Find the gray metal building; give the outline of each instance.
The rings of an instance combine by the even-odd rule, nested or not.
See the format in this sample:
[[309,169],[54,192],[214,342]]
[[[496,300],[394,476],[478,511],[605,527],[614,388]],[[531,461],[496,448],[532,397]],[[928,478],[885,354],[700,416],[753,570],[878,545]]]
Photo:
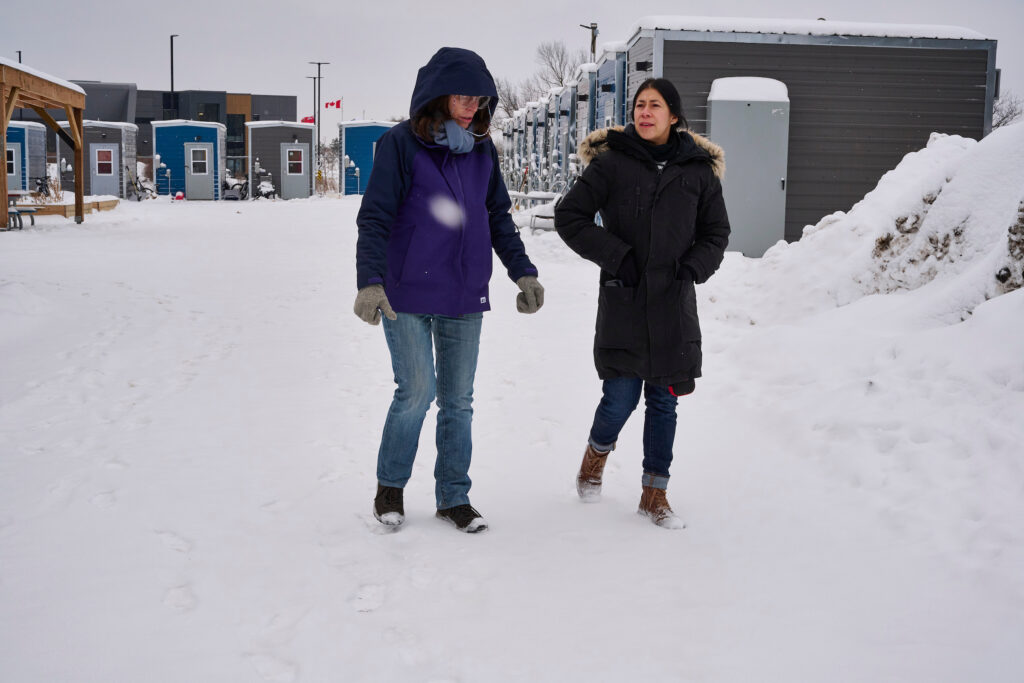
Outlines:
[[798,240],[804,227],[835,211],[848,209],[874,187],[880,177],[906,154],[925,146],[932,131],[980,139],[990,131],[993,101],[997,97],[996,42],[964,27],[870,24],[825,21],[651,17],[641,19],[631,30],[628,46],[627,102],[631,102],[637,86],[647,77],[666,77],[678,87],[691,129],[700,134],[707,133],[707,100],[713,81],[725,77],[761,77],[779,80],[787,87],[791,104],[789,135],[785,238]]
[[[250,154],[248,176],[251,180],[250,188],[260,181],[261,175],[269,174],[279,197],[283,199],[306,198],[314,194],[313,151],[316,125],[282,121],[255,121],[246,124]],[[256,164],[264,170],[265,174],[256,172]],[[250,198],[255,196],[250,190]]]
[[[84,160],[88,167],[84,171],[84,194],[89,195],[108,195],[125,198],[128,185],[137,172],[137,128],[134,124],[99,121],[85,121],[83,129],[84,137]],[[61,183],[63,187],[73,186],[76,169],[68,169],[59,160],[73,161],[74,153],[55,133],[53,137],[58,153],[57,159],[61,173]],[[68,125],[65,121],[61,126],[66,129]]]

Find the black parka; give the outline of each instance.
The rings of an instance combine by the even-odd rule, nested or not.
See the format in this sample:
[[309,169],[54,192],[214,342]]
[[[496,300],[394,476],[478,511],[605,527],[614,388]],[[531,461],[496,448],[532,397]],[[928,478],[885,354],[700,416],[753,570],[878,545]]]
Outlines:
[[[724,173],[724,154],[720,147],[695,134],[680,132],[678,151],[660,171],[647,146],[634,131],[620,128],[595,131],[580,146],[580,156],[588,166],[555,210],[555,226],[562,239],[578,254],[602,267],[594,349],[595,362],[600,378],[636,377],[665,386],[701,377],[701,337],[693,282],[704,283],[721,265],[730,230],[719,177]],[[629,251],[641,273],[637,287],[619,286],[615,276]],[[603,228],[593,221],[599,211]]]

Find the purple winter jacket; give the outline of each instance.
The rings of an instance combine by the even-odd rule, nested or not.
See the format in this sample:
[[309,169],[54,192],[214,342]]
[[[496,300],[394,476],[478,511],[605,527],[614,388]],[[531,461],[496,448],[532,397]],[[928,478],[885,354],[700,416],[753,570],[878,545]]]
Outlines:
[[[525,275],[537,275],[509,213],[511,203],[500,172],[496,149],[489,138],[478,140],[470,152],[456,155],[446,146],[426,142],[416,136],[407,120],[387,131],[378,142],[373,168],[358,215],[357,284],[359,288],[382,283],[391,305],[398,312],[455,316],[490,310],[488,285],[492,271],[492,248],[514,281]],[[469,50],[442,48],[421,71],[413,97],[413,113],[433,98],[447,94],[494,95],[494,84],[481,59]]]

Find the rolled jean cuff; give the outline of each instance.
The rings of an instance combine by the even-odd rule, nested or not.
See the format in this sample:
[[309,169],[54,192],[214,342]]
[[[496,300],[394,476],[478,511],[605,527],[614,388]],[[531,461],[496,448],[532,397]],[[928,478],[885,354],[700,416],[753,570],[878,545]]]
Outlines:
[[616,441],[609,444],[602,444],[595,441],[592,437],[588,437],[588,444],[595,450],[599,452],[606,453],[611,451],[615,449]]
[[659,475],[648,473],[644,473],[642,480],[642,486],[647,487],[651,487],[659,489],[666,490],[668,485],[669,476]]

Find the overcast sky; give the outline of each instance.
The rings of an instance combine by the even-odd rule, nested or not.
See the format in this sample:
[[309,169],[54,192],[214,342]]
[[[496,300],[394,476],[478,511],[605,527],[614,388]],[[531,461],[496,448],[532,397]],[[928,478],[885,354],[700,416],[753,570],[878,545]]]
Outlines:
[[[0,55],[14,60],[21,49],[24,64],[65,79],[137,83],[142,90],[170,88],[169,34],[181,34],[175,41],[175,85],[177,90],[202,89],[298,96],[299,117],[313,113],[312,61],[325,61],[322,101],[344,98],[344,118],[383,118],[406,114],[417,69],[442,45],[465,47],[481,53],[495,77],[522,78],[535,71],[534,50],[541,41],[564,40],[570,48],[589,48],[589,31],[578,26],[596,20],[600,29],[599,42],[626,40],[628,29],[643,15],[666,15],[816,19],[963,26],[998,41],[997,64],[1003,71],[1003,88],[1024,97],[1024,0],[778,0],[770,4],[760,0],[606,0],[559,2],[550,0],[413,2],[393,0],[277,2],[268,0],[143,2],[72,0],[49,0],[39,3],[18,0],[5,4],[0,23]],[[323,120],[325,127],[341,118],[329,111]]]

